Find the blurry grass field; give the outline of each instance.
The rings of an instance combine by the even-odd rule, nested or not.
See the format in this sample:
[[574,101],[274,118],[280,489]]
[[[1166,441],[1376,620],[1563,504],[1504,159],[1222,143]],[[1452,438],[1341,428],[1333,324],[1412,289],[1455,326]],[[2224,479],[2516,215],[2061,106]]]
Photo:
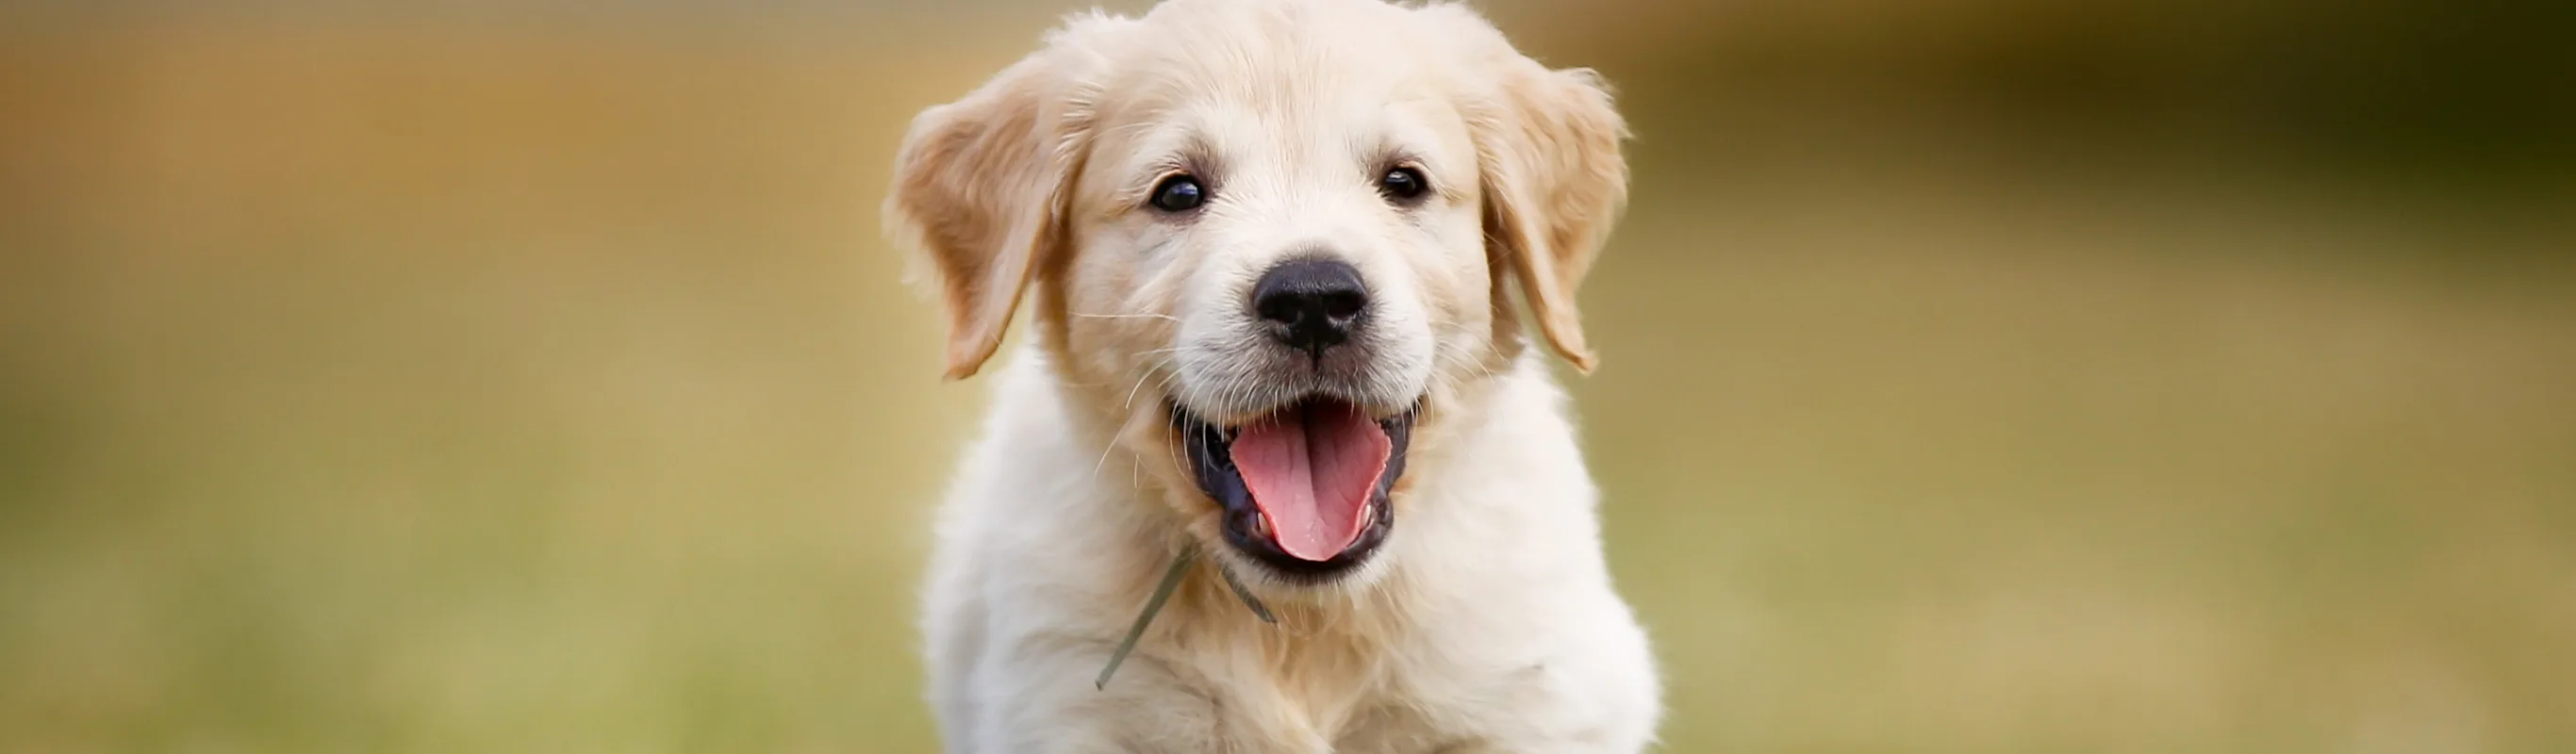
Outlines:
[[[304,33],[186,28],[15,36],[0,51],[0,461],[0,751],[932,751],[912,648],[912,594],[931,504],[980,404],[981,385],[938,383],[935,314],[900,285],[874,216],[886,162],[910,113],[962,91],[1028,43],[776,38]],[[1605,367],[1572,383],[1606,506],[1614,567],[1668,663],[1670,751],[2542,752],[2576,750],[2576,287],[2560,222],[2421,212],[2280,178],[2266,165],[2084,148],[2046,158],[1914,121],[1835,111],[1698,112],[1688,82],[1628,81],[1639,133],[1635,206],[1582,300]]]

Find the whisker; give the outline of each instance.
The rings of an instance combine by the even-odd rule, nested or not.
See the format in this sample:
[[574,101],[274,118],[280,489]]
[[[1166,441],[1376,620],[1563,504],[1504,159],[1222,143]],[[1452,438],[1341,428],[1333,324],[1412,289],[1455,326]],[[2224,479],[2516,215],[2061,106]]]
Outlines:
[[1141,373],[1124,400],[1123,409],[1132,410],[1134,400],[1145,380],[1153,374],[1154,370],[1149,369]]
[[1099,474],[1105,466],[1105,462],[1117,445],[1117,439],[1114,433],[1112,437],[1104,444],[1104,448],[1098,459],[1092,472],[1092,479],[1096,482]]
[[1069,316],[1086,318],[1107,319],[1133,319],[1137,318],[1150,319],[1157,319],[1174,322],[1180,321],[1177,317],[1158,313],[1094,313],[1068,312]]
[[[1179,444],[1172,444],[1167,450],[1166,457],[1171,461],[1175,474],[1185,481],[1195,478],[1194,472],[1185,456],[1186,452]],[[1193,442],[1191,433],[1198,430],[1193,421],[1192,425],[1185,425],[1182,432],[1182,442]]]

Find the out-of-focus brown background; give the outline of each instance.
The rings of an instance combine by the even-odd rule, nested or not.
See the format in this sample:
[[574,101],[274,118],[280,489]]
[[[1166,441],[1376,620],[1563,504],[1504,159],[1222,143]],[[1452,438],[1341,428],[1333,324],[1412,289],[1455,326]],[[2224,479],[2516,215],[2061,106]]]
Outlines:
[[[1605,366],[1574,382],[1619,579],[1657,638],[1670,683],[1669,751],[2543,752],[2576,750],[2576,88],[2566,10],[2503,2],[1844,0],[1496,2],[1489,9],[1527,50],[1557,65],[1595,65],[1621,86],[1634,127],[1635,205],[1582,299]],[[900,285],[875,212],[902,126],[1027,51],[1063,3],[650,3],[93,3],[37,1],[0,6],[0,749],[13,752],[932,751],[910,628],[928,510],[981,402],[982,385],[938,383],[935,313]]]

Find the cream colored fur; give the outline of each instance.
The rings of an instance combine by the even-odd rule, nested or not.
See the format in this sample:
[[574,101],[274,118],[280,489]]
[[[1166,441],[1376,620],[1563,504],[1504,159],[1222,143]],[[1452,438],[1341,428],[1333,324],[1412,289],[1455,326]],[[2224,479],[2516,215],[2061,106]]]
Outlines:
[[[1401,7],[1364,0],[1171,0],[1143,17],[1077,16],[1032,55],[959,101],[923,112],[902,150],[889,215],[913,241],[950,314],[949,376],[971,376],[996,350],[1025,293],[1036,333],[996,376],[993,413],[943,506],[924,604],[931,696],[950,753],[1040,752],[1635,752],[1650,744],[1660,714],[1659,685],[1644,634],[1611,586],[1599,543],[1595,493],[1543,355],[1526,348],[1510,294],[1517,289],[1545,341],[1580,369],[1590,367],[1573,295],[1625,197],[1624,129],[1604,88],[1586,71],[1551,71],[1515,51],[1491,25],[1459,5]],[[1216,422],[1241,421],[1319,391],[1385,415],[1420,405],[1390,537],[1364,568],[1323,586],[1276,579],[1218,539],[1217,507],[1194,485],[1166,413],[1175,404]],[[1371,289],[1367,368],[1344,380],[1297,372],[1261,343],[1245,303],[1252,280],[1280,259],[1321,250],[1358,267]],[[1205,553],[1124,668],[1104,690],[1092,682],[1174,555],[1187,549]],[[1210,204],[1183,219],[1144,207],[1155,184],[1180,171],[1208,180]],[[1390,202],[1372,183],[1390,164],[1419,168],[1434,189],[1419,205]],[[1281,622],[1264,624],[1223,585],[1219,564],[1244,577]]]

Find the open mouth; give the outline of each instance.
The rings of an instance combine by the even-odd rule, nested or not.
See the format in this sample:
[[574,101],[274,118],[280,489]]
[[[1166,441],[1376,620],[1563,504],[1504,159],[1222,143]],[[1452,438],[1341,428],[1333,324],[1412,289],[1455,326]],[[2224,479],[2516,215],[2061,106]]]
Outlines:
[[1315,396],[1238,427],[1217,427],[1175,407],[1171,417],[1187,450],[1199,487],[1223,508],[1222,531],[1231,545],[1286,577],[1330,578],[1362,564],[1382,545],[1392,524],[1391,489],[1403,471],[1415,412],[1409,411],[1384,419],[1372,419],[1358,406],[1331,398]]

